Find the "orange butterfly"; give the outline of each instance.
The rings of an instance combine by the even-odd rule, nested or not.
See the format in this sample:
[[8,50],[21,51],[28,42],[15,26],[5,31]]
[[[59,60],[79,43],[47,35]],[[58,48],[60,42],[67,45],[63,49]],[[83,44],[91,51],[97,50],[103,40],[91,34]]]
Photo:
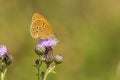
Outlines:
[[32,25],[31,23],[30,31],[32,38],[36,39],[39,38],[43,39],[50,38],[54,36],[54,32],[52,27],[50,23],[41,15],[37,13],[35,13],[32,18]]

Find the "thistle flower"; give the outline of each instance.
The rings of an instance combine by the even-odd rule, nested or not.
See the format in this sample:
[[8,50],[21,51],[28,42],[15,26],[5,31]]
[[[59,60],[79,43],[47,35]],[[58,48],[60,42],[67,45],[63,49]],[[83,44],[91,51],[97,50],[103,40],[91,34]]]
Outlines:
[[40,39],[38,43],[35,48],[35,52],[39,55],[43,55],[44,53],[48,53],[51,47],[52,50],[52,47],[56,46],[58,42],[59,41],[55,38],[48,38],[46,39]]
[[39,43],[43,46],[46,47],[53,47],[57,45],[58,41],[56,38],[49,38],[47,39],[40,39]]
[[[39,55],[39,57],[40,58],[36,59],[34,67],[35,66],[37,68],[38,72],[37,76],[38,74],[38,80],[40,79],[39,77],[41,74],[42,80],[46,80],[47,75],[51,72],[54,72],[55,64],[59,64],[63,62],[63,57],[60,55],[54,55],[53,48],[53,47],[57,45],[58,41],[59,40],[55,37],[49,37],[51,38],[40,39],[38,43],[35,48],[35,53]],[[42,65],[42,63],[45,63],[47,68],[47,70],[45,71],[41,71],[40,73],[40,68]]]
[[1,45],[0,48],[0,59],[4,57],[4,56],[8,54],[8,53],[7,49],[5,45]]
[[7,53],[9,52],[8,51],[5,45],[1,45],[0,48],[0,58],[1,62],[0,67],[0,77],[1,79],[0,80],[5,80],[5,78],[8,66],[12,63],[12,59],[13,60],[11,55]]
[[5,45],[1,45],[0,48],[0,58],[2,61],[3,62],[7,65],[10,65],[11,64],[13,59],[11,55],[12,54],[8,54],[8,51]]

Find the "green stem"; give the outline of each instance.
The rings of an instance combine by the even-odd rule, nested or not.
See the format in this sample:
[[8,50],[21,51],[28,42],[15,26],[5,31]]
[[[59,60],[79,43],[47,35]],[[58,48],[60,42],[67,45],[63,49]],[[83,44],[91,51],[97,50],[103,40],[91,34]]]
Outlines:
[[50,72],[52,72],[52,70],[56,67],[54,66],[49,66],[46,71],[43,79],[41,80],[46,80],[47,77]]
[[38,80],[40,80],[40,68],[38,68]]
[[39,57],[38,61],[39,59],[39,64],[37,65],[38,73],[38,80],[40,80],[40,67],[42,63],[41,64],[40,55]]
[[6,69],[2,72],[1,73],[1,80],[5,80],[5,76],[6,76],[7,69]]

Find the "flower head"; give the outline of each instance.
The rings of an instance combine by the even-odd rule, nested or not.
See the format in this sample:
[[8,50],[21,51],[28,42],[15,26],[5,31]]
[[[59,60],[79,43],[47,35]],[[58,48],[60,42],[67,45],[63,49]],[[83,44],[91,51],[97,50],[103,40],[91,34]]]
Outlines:
[[39,55],[41,55],[45,53],[45,47],[40,44],[37,44],[35,48],[35,52]]
[[8,54],[8,51],[5,45],[0,45],[0,60],[3,61],[1,62],[6,64],[4,65],[8,65],[7,66],[11,64],[13,59],[11,54]]
[[62,63],[63,61],[63,57],[61,55],[57,55],[56,54],[55,59],[54,61],[58,64]]
[[50,38],[46,39],[40,39],[40,44],[45,47],[53,47],[57,45],[58,41],[56,38]]
[[5,45],[1,45],[0,48],[0,57],[1,59],[4,55],[8,54],[7,49]]

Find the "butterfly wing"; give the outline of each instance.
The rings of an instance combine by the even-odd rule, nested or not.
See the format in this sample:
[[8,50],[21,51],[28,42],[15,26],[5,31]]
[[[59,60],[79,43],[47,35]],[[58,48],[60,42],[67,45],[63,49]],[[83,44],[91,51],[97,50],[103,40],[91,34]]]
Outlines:
[[37,13],[33,15],[32,22],[30,29],[31,35],[34,39],[41,38],[42,39],[52,37],[52,36],[54,33],[53,29],[51,25],[44,17],[39,14],[38,15]]

